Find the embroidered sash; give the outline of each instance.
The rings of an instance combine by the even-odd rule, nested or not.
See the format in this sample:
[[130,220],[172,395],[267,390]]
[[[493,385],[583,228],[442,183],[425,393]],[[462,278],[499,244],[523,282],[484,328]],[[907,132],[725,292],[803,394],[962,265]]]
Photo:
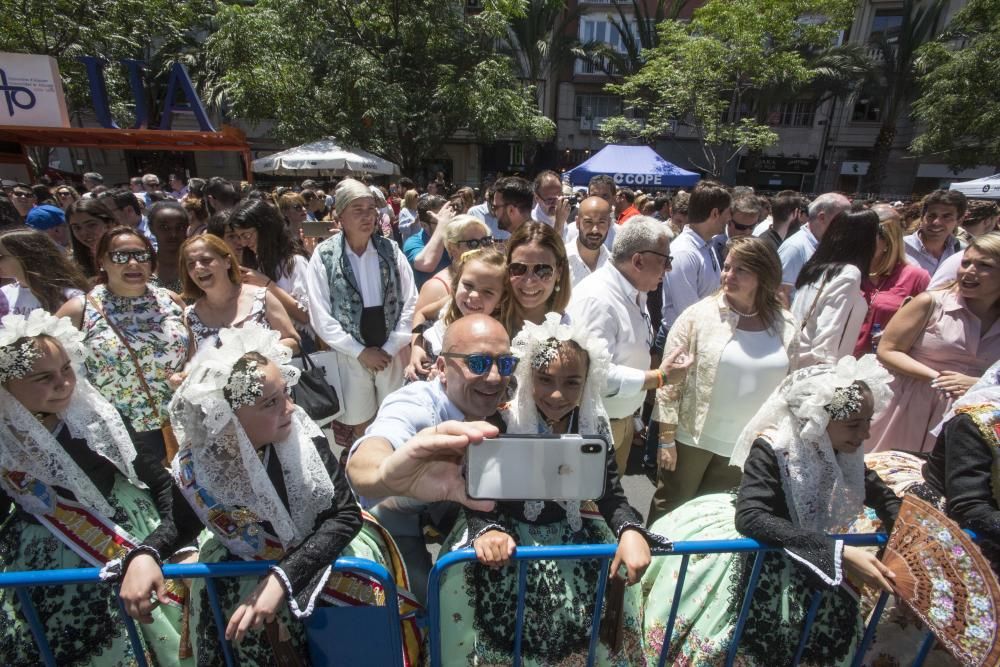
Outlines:
[[[246,508],[221,505],[206,489],[197,484],[190,450],[185,450],[178,457],[179,472],[178,487],[202,522],[231,553],[245,560],[280,560],[286,551],[276,536],[263,529],[262,520]],[[404,562],[392,537],[369,513],[362,511],[363,521],[373,529],[387,560],[386,567],[397,586],[397,602],[401,619],[404,659],[404,666],[411,667],[419,664],[423,640],[416,617],[423,607],[408,590],[409,584]],[[386,602],[384,588],[380,583],[364,575],[352,572],[332,572],[317,597],[327,604],[334,606],[384,606]]]
[[[103,567],[110,562],[124,557],[128,551],[142,543],[120,526],[97,512],[73,500],[60,496],[55,489],[22,472],[3,470],[0,474],[0,484],[16,503],[82,559],[96,567]],[[180,581],[170,579],[167,583],[168,596],[164,603],[183,608],[187,590]]]

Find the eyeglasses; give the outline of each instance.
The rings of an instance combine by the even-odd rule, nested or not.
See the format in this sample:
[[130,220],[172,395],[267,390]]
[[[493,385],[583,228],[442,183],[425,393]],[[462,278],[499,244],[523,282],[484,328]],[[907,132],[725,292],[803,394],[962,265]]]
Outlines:
[[732,224],[736,230],[741,231],[746,231],[754,229],[757,225],[755,224],[744,225],[731,220],[731,224]]
[[547,281],[553,277],[555,268],[549,264],[538,264],[530,265],[516,262],[508,264],[508,272],[511,278],[525,276],[530,270],[533,275],[542,281]]
[[112,263],[120,265],[127,265],[131,260],[135,260],[136,262],[141,264],[150,262],[152,258],[152,254],[146,250],[134,250],[130,251],[112,251],[107,254]]
[[475,250],[481,247],[491,246],[494,242],[494,238],[491,236],[487,236],[479,239],[462,240],[457,242],[458,245],[464,245],[471,250]]
[[72,193],[68,191],[57,191],[57,196],[61,198],[67,197],[71,197]]
[[31,192],[17,191],[12,192],[12,196],[16,198],[34,198],[34,193]]
[[667,268],[672,267],[672,256],[653,250],[643,250],[638,252],[641,254],[644,253],[650,253],[658,256],[664,259],[664,263]]
[[484,353],[463,354],[442,352],[440,356],[448,358],[456,358],[463,359],[467,368],[475,375],[485,375],[489,373],[495,360],[498,372],[501,377],[508,377],[513,374],[518,364],[518,358],[512,354],[489,355]]

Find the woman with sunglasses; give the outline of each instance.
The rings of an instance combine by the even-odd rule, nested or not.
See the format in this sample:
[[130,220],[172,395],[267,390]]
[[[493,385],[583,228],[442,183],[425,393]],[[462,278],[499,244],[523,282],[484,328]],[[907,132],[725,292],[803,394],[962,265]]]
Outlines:
[[[517,602],[517,578],[507,566],[516,547],[606,543],[619,543],[610,574],[619,578],[622,565],[629,585],[637,584],[651,560],[650,546],[667,546],[670,542],[643,529],[639,512],[630,506],[620,484],[614,456],[606,456],[605,493],[591,502],[560,501],[499,502],[492,512],[465,509],[442,549],[443,553],[460,546],[474,546],[479,563],[449,570],[441,584],[442,617],[457,620],[442,626],[443,664],[510,664],[512,654]],[[591,336],[584,326],[561,324],[559,314],[549,313],[541,325],[526,323],[511,346],[519,362],[514,373],[518,390],[512,403],[500,413],[508,434],[596,434],[610,442],[612,430],[601,399],[611,359],[605,340]],[[588,653],[595,594],[602,564],[597,560],[529,563],[521,655],[524,665],[583,664]],[[622,611],[624,636],[620,646],[599,645],[596,665],[644,665],[641,653],[641,595],[637,586],[626,590]]]
[[876,326],[883,331],[904,302],[926,290],[930,282],[930,276],[926,270],[907,261],[903,237],[902,218],[896,210],[887,204],[880,204],[873,207],[880,220],[877,230],[875,255],[872,259],[869,270],[862,280],[861,286],[868,310],[855,346],[854,355],[858,357],[874,352],[881,334],[875,337]]
[[649,516],[650,523],[693,498],[727,491],[740,483],[740,471],[729,462],[738,434],[789,371],[791,351],[797,328],[790,312],[782,306],[778,298],[782,270],[776,254],[763,240],[751,236],[730,240],[722,272],[722,289],[685,310],[672,326],[664,349],[682,348],[694,359],[682,382],[667,381],[657,392],[657,405],[653,414],[659,425],[657,488],[653,496]]
[[80,199],[80,195],[74,187],[67,185],[62,185],[56,188],[54,195],[58,206],[65,211],[71,204]]
[[170,454],[162,429],[166,420],[166,406],[172,394],[169,378],[182,371],[189,355],[190,335],[183,318],[183,303],[176,294],[150,282],[156,267],[156,256],[148,239],[131,228],[117,227],[102,237],[98,249],[100,272],[99,284],[85,296],[70,299],[56,315],[70,317],[75,326],[84,332],[88,354],[85,365],[89,380],[102,395],[118,409],[136,433],[136,444],[141,453],[162,461]]
[[539,325],[550,311],[563,316],[570,300],[572,282],[564,242],[551,226],[531,221],[523,224],[507,239],[506,250],[508,279],[501,308],[502,322],[513,339],[527,321]]
[[278,197],[277,202],[280,213],[286,224],[292,238],[297,240],[301,243],[303,236],[303,223],[307,221],[309,214],[308,205],[304,199],[300,194],[293,192],[285,192]]

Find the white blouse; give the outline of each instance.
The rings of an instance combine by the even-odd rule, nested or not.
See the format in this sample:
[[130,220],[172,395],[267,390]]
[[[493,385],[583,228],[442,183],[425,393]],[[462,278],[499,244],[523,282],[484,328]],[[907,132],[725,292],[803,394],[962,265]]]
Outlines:
[[844,356],[852,354],[869,308],[861,290],[861,273],[854,265],[845,265],[838,273],[826,280],[820,280],[805,286],[796,291],[791,309],[800,327],[800,334],[796,357],[792,364],[793,370],[821,363],[835,363]]

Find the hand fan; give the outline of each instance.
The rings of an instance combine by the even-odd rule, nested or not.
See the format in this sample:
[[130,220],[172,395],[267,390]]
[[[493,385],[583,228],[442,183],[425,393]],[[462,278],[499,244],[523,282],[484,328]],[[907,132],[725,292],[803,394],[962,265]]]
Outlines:
[[927,502],[909,494],[904,497],[901,509],[881,561],[895,573],[895,587],[900,597],[928,627],[945,648],[963,665],[992,667],[1000,663],[1000,638],[997,631],[997,623],[1000,616],[1000,585],[989,563],[968,535],[953,521]]

